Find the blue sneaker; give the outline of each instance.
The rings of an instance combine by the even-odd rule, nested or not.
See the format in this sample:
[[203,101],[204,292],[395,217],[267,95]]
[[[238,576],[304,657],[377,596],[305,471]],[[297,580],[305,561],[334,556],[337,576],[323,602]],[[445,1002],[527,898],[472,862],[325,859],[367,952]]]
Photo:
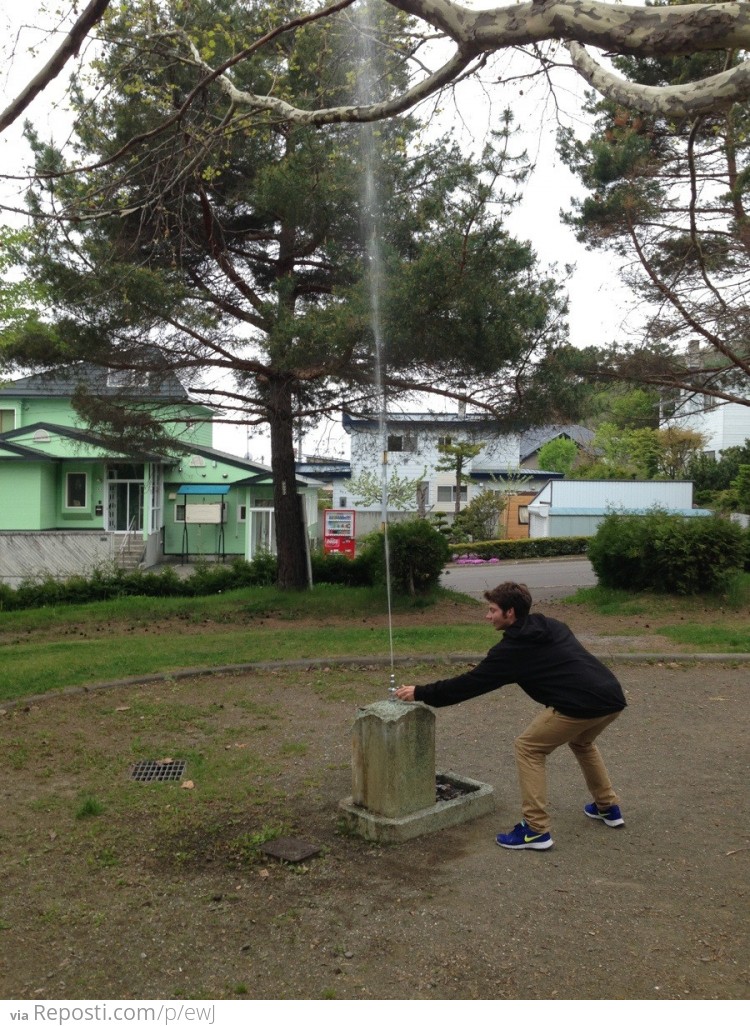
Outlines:
[[546,850],[554,845],[549,832],[541,833],[535,833],[523,820],[513,828],[511,833],[497,835],[496,840],[497,844],[505,848],[522,850],[529,849]]
[[610,827],[619,827],[624,825],[624,819],[618,805],[614,805],[604,811],[599,810],[595,803],[591,803],[584,806],[584,814],[590,818],[601,821]]

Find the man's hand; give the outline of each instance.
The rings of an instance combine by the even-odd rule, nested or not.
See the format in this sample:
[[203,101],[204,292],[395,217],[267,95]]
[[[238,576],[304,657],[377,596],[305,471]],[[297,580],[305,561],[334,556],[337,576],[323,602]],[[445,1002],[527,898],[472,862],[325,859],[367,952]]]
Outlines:
[[402,701],[409,702],[414,702],[414,698],[415,686],[401,686],[396,690],[395,695],[396,698]]

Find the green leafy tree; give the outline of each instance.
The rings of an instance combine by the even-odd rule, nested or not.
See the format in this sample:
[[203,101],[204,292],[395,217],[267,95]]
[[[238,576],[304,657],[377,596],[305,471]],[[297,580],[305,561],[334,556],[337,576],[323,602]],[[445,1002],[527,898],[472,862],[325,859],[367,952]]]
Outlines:
[[567,438],[559,437],[549,441],[540,448],[538,456],[538,462],[541,469],[565,474],[569,474],[579,455],[579,451],[575,442]]
[[462,486],[470,484],[471,476],[465,471],[473,458],[480,453],[483,445],[466,440],[456,440],[439,444],[437,448],[441,455],[436,464],[436,471],[450,471],[454,476],[455,500],[454,511],[457,516],[461,509],[461,492]]
[[690,468],[704,444],[704,437],[699,433],[685,429],[673,428],[654,430],[650,428],[632,429],[621,429],[610,423],[604,423],[597,429],[592,448],[599,454],[598,458],[581,469],[577,476],[589,478],[599,476],[607,478],[649,478],[685,479],[690,477]]
[[750,464],[744,464],[739,467],[738,475],[733,484],[738,500],[738,507],[740,512],[750,514]]
[[729,447],[721,452],[718,457],[704,452],[698,452],[690,458],[687,471],[688,478],[694,482],[694,500],[701,506],[713,506],[717,501],[720,493],[728,491],[732,486],[732,482],[738,475],[740,466],[745,463],[750,463],[750,439],[742,446]]
[[500,518],[506,506],[506,498],[501,492],[490,489],[484,491],[472,499],[467,506],[456,515],[452,527],[452,536],[455,541],[471,540],[476,542],[493,540],[500,536]]
[[[350,100],[357,79],[368,70],[385,99],[406,84],[399,46],[408,46],[408,21],[391,7],[382,8],[372,33],[391,42],[366,59],[356,52],[344,21],[327,19],[300,26],[295,33],[274,31],[297,12],[290,0],[270,6],[262,2],[140,0],[113,10],[90,81],[75,82],[70,96],[76,113],[78,171],[54,148],[31,133],[41,183],[29,196],[37,230],[26,255],[26,274],[50,291],[46,322],[5,341],[5,363],[47,367],[81,360],[142,375],[172,372],[203,379],[192,392],[230,418],[269,424],[280,585],[293,588],[305,584],[304,527],[294,481],[294,430],[350,405],[374,405],[375,366],[361,209],[365,141],[359,128],[343,125],[320,132],[304,124],[244,108],[223,77],[205,82],[205,61],[227,64],[240,49],[246,57],[233,70],[234,89],[262,96],[281,88],[314,108]],[[382,208],[377,219],[383,251],[382,293],[385,382],[390,397],[426,392],[471,397],[502,417],[513,417],[520,395],[527,395],[529,414],[573,397],[556,388],[555,350],[564,332],[564,305],[555,282],[538,274],[533,250],[508,236],[497,213],[508,209],[519,165],[510,154],[512,127],[510,116],[479,160],[468,159],[447,141],[418,142],[415,123],[406,119],[381,125],[375,139]],[[131,417],[135,432],[152,428],[125,398],[119,407],[82,394],[77,403],[91,423],[120,437]],[[267,29],[265,48],[254,44]]]
[[[404,478],[394,469],[388,473],[386,496],[388,507],[400,510],[414,510],[418,505],[418,495],[419,487],[424,480],[424,473],[417,479]],[[380,505],[383,497],[383,485],[382,478],[374,472],[364,471],[350,480],[349,491],[364,505]]]
[[670,479],[686,479],[689,475],[690,462],[703,447],[705,443],[705,439],[700,433],[686,429],[669,427],[658,432],[659,453],[658,458],[658,470],[664,476]]
[[43,299],[43,291],[26,277],[11,273],[16,269],[29,233],[24,231],[11,229],[6,226],[0,226],[0,331],[5,335],[11,334],[21,326],[28,323],[35,318],[35,309]]
[[627,430],[625,434],[630,462],[640,477],[649,479],[654,477],[659,473],[661,457],[665,450],[666,442],[662,438],[661,433],[651,428],[638,428],[640,429]]
[[618,427],[634,429],[645,428],[651,428],[655,429],[659,427],[659,410],[660,406],[658,393],[652,390],[631,387],[622,393],[613,397],[608,419]]

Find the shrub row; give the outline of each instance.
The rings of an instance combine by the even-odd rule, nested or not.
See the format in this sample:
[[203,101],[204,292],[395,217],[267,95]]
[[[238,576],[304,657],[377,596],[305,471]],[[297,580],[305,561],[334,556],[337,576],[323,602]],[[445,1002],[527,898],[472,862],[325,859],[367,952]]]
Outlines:
[[590,537],[568,537],[567,538],[505,539],[483,542],[455,544],[450,545],[450,551],[455,557],[474,556],[483,559],[496,558],[502,560],[509,560],[586,554]]
[[[247,587],[273,585],[276,580],[276,557],[263,553],[250,562],[239,559],[227,564],[198,564],[190,576],[182,578],[169,566],[158,572],[126,571],[110,566],[99,568],[88,578],[76,576],[63,580],[50,578],[25,582],[16,590],[0,584],[0,610],[8,611],[62,604],[79,604],[138,595],[143,596],[181,597],[203,596]],[[449,557],[448,543],[427,521],[416,520],[392,525],[388,532],[392,585],[395,591],[413,595],[427,591],[435,586]],[[337,556],[312,555],[313,582],[365,587],[385,583],[384,535],[375,533],[364,540],[361,554],[352,560]]]
[[[588,553],[600,583],[610,587],[690,594],[723,590],[732,574],[743,568],[750,572],[750,531],[718,517],[687,518],[655,511],[644,516],[609,514],[593,538],[556,538],[505,540],[451,546],[426,520],[415,520],[391,525],[388,532],[392,586],[395,592],[414,595],[433,589],[451,555],[503,560]],[[273,585],[276,579],[276,557],[264,553],[249,563],[240,559],[227,564],[199,564],[188,578],[181,578],[171,567],[155,573],[104,568],[94,571],[90,578],[73,577],[63,581],[52,579],[24,583],[16,590],[0,584],[0,610],[12,610],[62,604],[84,603],[135,595],[184,597],[203,596],[241,588]],[[360,554],[353,561],[340,556],[312,555],[313,582],[362,587],[385,583],[384,535],[376,533],[364,540]]]
[[589,557],[600,583],[609,587],[635,591],[651,591],[686,595],[723,591],[733,575],[747,568],[750,551],[749,532],[738,525],[717,516],[688,518],[655,510],[645,515],[609,514],[589,543]]
[[203,596],[240,588],[273,584],[276,578],[276,557],[264,554],[251,561],[237,560],[227,564],[198,564],[189,577],[182,578],[169,566],[158,572],[126,571],[110,566],[96,569],[90,577],[74,576],[64,580],[48,578],[38,581],[26,581],[15,590],[0,584],[0,610],[16,610],[60,604],[80,604],[137,595],[144,596],[180,597]]

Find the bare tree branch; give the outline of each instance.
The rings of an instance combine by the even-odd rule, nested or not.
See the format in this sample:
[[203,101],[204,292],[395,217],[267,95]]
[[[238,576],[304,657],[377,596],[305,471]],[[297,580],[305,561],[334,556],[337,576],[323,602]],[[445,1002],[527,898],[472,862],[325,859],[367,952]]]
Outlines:
[[84,40],[94,26],[99,22],[109,5],[110,0],[91,0],[74,24],[53,56],[44,66],[28,83],[21,92],[0,115],[0,133],[13,124],[32,102],[57,76],[71,57],[77,55]]

